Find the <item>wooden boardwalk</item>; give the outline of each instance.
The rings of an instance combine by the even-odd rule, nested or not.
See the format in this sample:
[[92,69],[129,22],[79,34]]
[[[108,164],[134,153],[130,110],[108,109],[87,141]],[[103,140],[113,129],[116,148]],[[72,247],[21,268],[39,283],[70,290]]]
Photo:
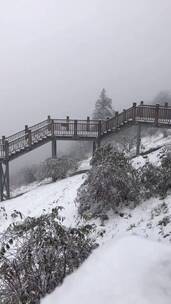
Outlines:
[[7,137],[3,137],[0,141],[0,160],[7,159],[10,161],[43,145],[50,141],[63,140],[84,140],[91,141],[95,140],[99,135],[99,121],[93,121],[88,118],[87,120],[70,120],[67,116],[66,120],[58,119],[51,119],[49,116],[48,119],[42,122],[31,127],[25,126],[25,129],[11,136]]
[[[56,157],[56,140],[67,140],[92,141],[99,144],[103,137],[105,137],[112,133],[119,132],[123,127],[127,127],[131,125],[146,125],[159,128],[171,128],[171,108],[167,103],[163,106],[157,105],[144,105],[142,101],[140,105],[134,104],[128,110],[124,110],[120,113],[116,112],[114,117],[110,119],[106,119],[105,121],[91,120],[88,116],[87,120],[72,120],[68,117],[65,119],[51,119],[50,116],[44,121],[31,127],[25,126],[24,130],[8,137],[3,136],[0,140],[0,200],[4,200],[5,198],[9,198],[10,194],[9,185],[9,162],[49,142],[52,142],[52,157]],[[138,154],[140,143],[140,130],[137,134],[137,152]]]

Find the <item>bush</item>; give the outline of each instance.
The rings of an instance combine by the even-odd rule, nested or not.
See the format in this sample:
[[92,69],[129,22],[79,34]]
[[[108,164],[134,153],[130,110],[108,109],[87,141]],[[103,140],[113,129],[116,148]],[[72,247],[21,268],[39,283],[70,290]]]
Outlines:
[[33,166],[23,168],[16,173],[11,176],[11,182],[14,188],[15,187],[20,187],[22,185],[27,185],[36,181],[36,176],[37,166],[35,165],[31,165]]
[[76,160],[60,158],[56,158],[58,159],[48,159],[41,164],[36,173],[36,176],[37,180],[42,180],[48,178],[52,178],[53,181],[64,178],[66,177],[69,171],[75,171],[77,168],[77,164]]
[[167,192],[171,187],[171,161],[170,156],[171,155],[168,154],[164,155],[161,161],[161,165],[158,167],[150,163],[146,163],[139,171],[139,174],[142,186],[141,193],[142,191],[142,195],[145,199],[149,199],[151,197],[157,196],[161,196],[162,198],[166,197],[167,193]]
[[122,205],[127,205],[131,202],[136,205],[139,199],[139,188],[138,177],[129,160],[125,157],[123,153],[115,152],[111,145],[107,145],[98,149],[95,154],[92,160],[92,168],[89,173],[87,179],[81,187],[78,192],[77,201],[79,204],[79,214],[85,218],[90,218],[95,217],[106,218],[106,215],[109,210],[115,210]]
[[[68,229],[63,226],[59,220],[57,208],[53,209],[51,214],[42,216],[38,218],[27,218],[24,223],[12,226],[8,230],[8,242],[1,248],[0,281],[0,298],[2,304],[16,304],[20,303],[35,304],[40,303],[40,299],[48,293],[52,292],[56,287],[62,283],[65,277],[79,267],[82,263],[90,254],[96,246],[89,238],[90,226],[81,227],[77,229],[73,228]],[[10,253],[14,251],[14,247],[11,251],[10,247],[14,244],[18,247],[19,243],[21,245],[13,257]]]
[[161,168],[159,167],[157,167],[152,164],[148,162],[143,166],[143,167],[139,169],[139,174],[142,186],[141,188],[141,192],[143,199],[149,199],[150,197],[154,197],[159,195],[160,192],[159,187],[161,176]]

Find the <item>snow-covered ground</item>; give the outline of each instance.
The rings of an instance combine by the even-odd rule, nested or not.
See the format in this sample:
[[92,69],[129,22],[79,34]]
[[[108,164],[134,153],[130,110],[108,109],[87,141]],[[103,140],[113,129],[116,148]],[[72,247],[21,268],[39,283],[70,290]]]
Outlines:
[[103,246],[96,250],[80,268],[66,279],[61,287],[57,288],[54,293],[42,300],[42,304],[128,304],[171,304],[171,247],[162,245],[161,244],[134,237],[130,237],[118,240],[110,240]]
[[[54,294],[42,301],[42,304],[75,304],[79,303],[104,304],[150,304],[154,302],[156,304],[171,304],[171,246],[171,195],[168,195],[166,199],[153,198],[142,203],[134,209],[123,209],[121,214],[109,214],[109,220],[102,225],[99,220],[92,220],[88,223],[96,225],[96,229],[92,236],[100,244],[100,248],[96,250],[78,271],[66,279],[62,287],[57,289]],[[81,174],[53,183],[46,181],[40,184],[36,183],[18,190],[14,194],[20,195],[23,191],[25,194],[4,202],[0,204],[0,232],[4,231],[12,222],[21,220],[19,213],[16,219],[14,210],[21,212],[23,219],[28,216],[39,216],[43,213],[49,213],[56,205],[64,207],[60,214],[65,217],[64,225],[69,226],[77,226],[85,221],[78,219],[77,208],[75,201],[77,191],[86,178],[86,174]],[[150,144],[150,148],[164,145],[157,151],[153,152],[148,156],[134,158],[133,163],[134,167],[139,167],[149,161],[156,165],[160,163],[160,158],[164,150],[170,146],[171,138],[163,139],[158,135],[152,139],[147,138],[143,141]],[[90,168],[89,159],[79,165],[79,170],[86,170]],[[158,241],[163,244],[154,243]]]
[[74,201],[76,197],[78,189],[83,182],[86,177],[85,173],[64,179],[55,183],[46,184],[37,186],[35,189],[28,191],[28,187],[26,193],[20,196],[4,202],[0,204],[1,209],[4,206],[5,210],[0,209],[0,230],[1,232],[8,227],[8,225],[15,221],[21,220],[19,215],[15,220],[12,216],[15,210],[21,212],[23,219],[28,216],[40,216],[41,214],[50,212],[55,206],[60,206],[64,207],[60,214],[65,217],[64,225],[71,226],[76,225],[77,217],[77,209]]

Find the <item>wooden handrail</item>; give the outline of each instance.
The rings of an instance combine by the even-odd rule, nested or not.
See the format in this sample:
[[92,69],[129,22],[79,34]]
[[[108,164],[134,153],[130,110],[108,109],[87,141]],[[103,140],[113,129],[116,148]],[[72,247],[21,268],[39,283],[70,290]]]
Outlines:
[[24,151],[30,149],[35,145],[37,147],[38,144],[45,141],[50,140],[52,136],[60,139],[71,138],[80,140],[85,139],[90,139],[94,140],[99,137],[106,136],[107,133],[116,131],[120,129],[124,125],[128,124],[145,123],[152,124],[157,127],[163,126],[167,128],[167,127],[171,127],[171,107],[167,104],[163,106],[157,105],[146,105],[141,102],[140,106],[135,103],[131,107],[126,110],[125,109],[120,113],[116,112],[114,117],[106,120],[102,120],[99,124],[99,120],[90,120],[89,117],[85,120],[75,120],[68,117],[64,119],[51,119],[50,115],[46,120],[41,122],[30,127],[26,126],[25,129],[8,137],[4,139],[0,139],[0,159],[4,158],[6,154],[6,145],[4,141],[8,141],[9,158],[14,155],[20,155]]

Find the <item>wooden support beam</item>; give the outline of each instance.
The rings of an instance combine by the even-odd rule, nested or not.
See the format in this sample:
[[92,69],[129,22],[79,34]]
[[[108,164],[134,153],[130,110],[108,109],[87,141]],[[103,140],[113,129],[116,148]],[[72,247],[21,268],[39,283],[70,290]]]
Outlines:
[[159,114],[159,109],[160,105],[158,104],[156,104],[155,113],[155,126],[157,127],[158,126]]
[[98,124],[98,138],[100,138],[102,134],[102,124],[101,119]]
[[5,168],[6,166],[5,170],[6,168],[5,176],[6,174],[5,180],[6,178],[6,195],[8,200],[10,197],[10,182],[9,167],[9,161],[6,161],[6,163]]
[[136,107],[137,105],[134,101],[132,109],[132,118],[135,123],[136,120]]
[[141,129],[142,127],[140,123],[137,125],[137,137],[136,152],[136,156],[140,155],[141,141]]
[[0,162],[0,201],[3,201],[3,197],[4,199],[3,194],[3,171],[2,162]]
[[93,141],[93,156],[94,156],[96,149],[96,143],[97,142]]
[[116,125],[115,123],[116,131],[119,127],[119,121],[118,116],[119,114],[117,110],[115,113],[115,119]]
[[52,157],[53,159],[57,158],[57,144],[55,136],[53,139],[52,137]]
[[74,120],[74,136],[77,136],[77,131],[78,121],[76,120]]
[[9,167],[9,162],[10,161],[6,160],[2,162],[0,162],[0,201],[4,201],[5,199],[9,199],[10,197],[10,184]]
[[88,132],[90,132],[90,117],[88,115],[87,119],[87,123],[86,130]]
[[70,119],[68,115],[66,118],[66,129],[68,133],[69,131],[69,126],[70,128],[69,121]]

